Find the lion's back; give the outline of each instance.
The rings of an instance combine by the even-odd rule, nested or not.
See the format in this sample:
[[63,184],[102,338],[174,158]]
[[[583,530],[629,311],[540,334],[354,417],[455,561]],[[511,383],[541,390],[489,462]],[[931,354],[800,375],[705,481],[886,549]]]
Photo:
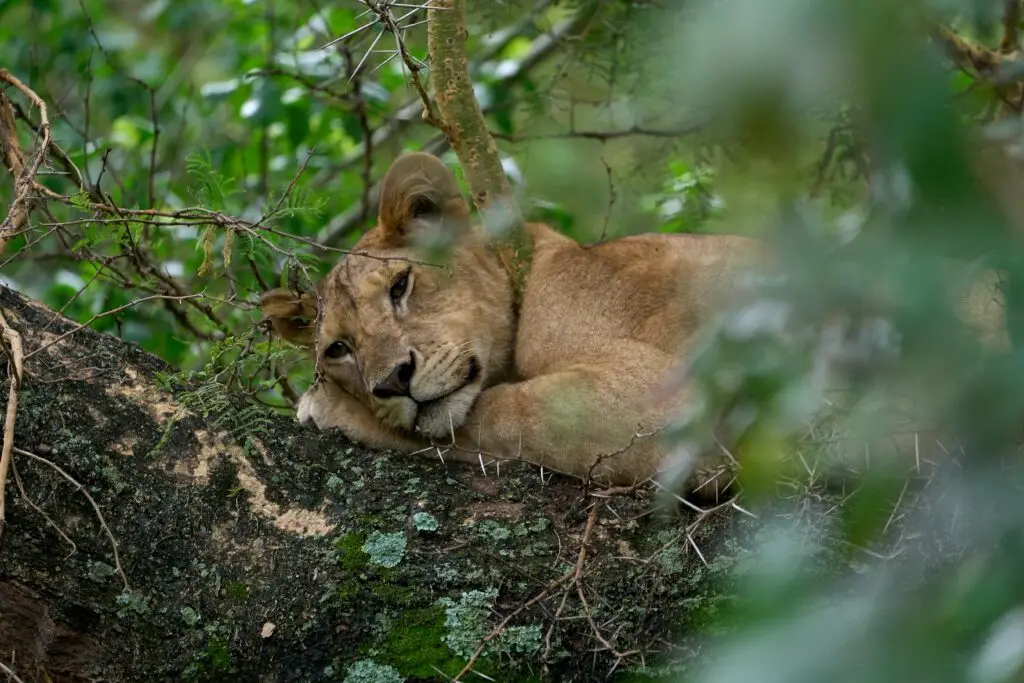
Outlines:
[[591,246],[583,246],[548,229],[534,228],[534,249],[533,260],[522,308],[516,347],[518,361],[526,375],[541,371],[555,363],[593,352],[599,353],[602,346],[615,339],[643,342],[675,355],[713,310],[720,296],[734,287],[750,258],[758,252],[760,242],[739,236],[646,234],[630,236]]

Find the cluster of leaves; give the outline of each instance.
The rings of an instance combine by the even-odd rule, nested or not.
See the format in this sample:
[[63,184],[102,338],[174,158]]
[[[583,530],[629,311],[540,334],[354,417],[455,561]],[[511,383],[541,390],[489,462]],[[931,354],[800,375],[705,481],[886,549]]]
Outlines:
[[[36,209],[31,229],[11,240],[3,260],[3,281],[96,328],[137,342],[181,368],[198,371],[225,340],[235,340],[235,356],[263,352],[247,335],[259,315],[254,309],[261,291],[284,284],[308,289],[375,218],[371,190],[396,153],[437,140],[438,132],[418,123],[417,99],[403,62],[380,50],[392,48],[384,39],[371,54],[366,51],[381,35],[380,25],[322,50],[324,44],[369,22],[365,5],[355,0],[330,3],[160,1],[143,6],[91,2],[27,3],[4,6],[0,37],[7,49],[4,65],[50,104],[53,138],[67,158],[49,155],[39,181],[65,198]],[[469,46],[480,99],[497,131],[517,135],[526,118],[551,114],[552,104],[541,91],[562,67],[552,58],[572,45],[551,39],[551,32],[571,24],[578,33],[585,26],[580,17],[600,20],[601,3],[520,1],[473,10]],[[279,403],[291,393],[274,390],[276,370],[265,371],[254,364],[242,375],[269,400]],[[24,152],[31,153],[38,116],[14,92]],[[404,41],[414,59],[426,59],[426,27],[421,24],[408,31]],[[0,182],[0,202],[12,198],[13,184]],[[589,77],[577,68],[572,79],[585,83]],[[426,18],[421,8],[407,23]]]
[[[830,404],[820,369],[823,358],[838,364],[849,381],[844,414],[829,409],[830,434],[856,440],[864,424],[893,417],[906,394],[915,397],[917,410],[960,438],[946,445],[951,454],[920,492],[909,488],[894,448],[877,450],[857,492],[848,492],[812,533],[794,521],[805,517],[808,489],[759,539],[725,624],[730,634],[717,640],[695,680],[860,681],[1018,681],[1024,665],[1018,632],[1023,592],[1009,578],[1024,569],[1020,507],[1019,425],[1023,407],[1020,347],[990,353],[963,327],[950,306],[964,280],[991,266],[1002,270],[1009,328],[1018,345],[1016,284],[1024,277],[1018,228],[1021,217],[991,189],[1005,178],[975,175],[983,144],[1013,151],[1020,125],[1019,105],[993,85],[1001,75],[954,68],[920,27],[951,25],[992,45],[1004,30],[1014,40],[1018,25],[1001,21],[1005,3],[952,3],[924,8],[880,1],[759,3],[737,0],[690,6],[686,30],[673,34],[678,71],[667,75],[712,122],[725,143],[743,151],[744,183],[768,188],[776,208],[728,200],[735,185],[718,184],[726,200],[725,221],[761,223],[780,256],[777,280],[755,281],[750,298],[708,331],[691,369],[702,400],[678,433],[690,453],[715,446],[711,425],[728,434],[742,462],[748,503],[777,499],[795,469],[812,473],[820,459],[828,462],[830,444],[808,442]],[[858,197],[828,192],[834,180],[804,156],[808,140],[830,155],[851,136],[846,112],[853,112],[860,150],[837,161],[865,167],[868,182]],[[814,572],[824,549],[839,542],[838,572]],[[841,135],[821,128],[821,109],[831,110]],[[791,180],[814,168],[815,181],[796,187]],[[964,270],[951,271],[947,258],[960,259]],[[831,202],[814,201],[821,189]]]

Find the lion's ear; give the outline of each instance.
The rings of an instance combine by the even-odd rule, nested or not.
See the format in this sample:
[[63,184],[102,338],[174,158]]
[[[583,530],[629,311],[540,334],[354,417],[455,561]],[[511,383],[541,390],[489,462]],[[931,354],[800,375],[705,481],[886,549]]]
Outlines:
[[395,246],[408,246],[411,233],[426,227],[440,225],[443,230],[461,232],[469,227],[469,205],[462,195],[455,177],[439,158],[426,153],[416,152],[403,155],[394,161],[382,182],[380,196],[379,221],[382,232],[389,243]]
[[306,293],[300,294],[284,289],[276,289],[266,292],[261,299],[261,307],[264,318],[270,321],[275,331],[287,341],[302,346],[313,346],[317,309],[317,301],[315,295]]

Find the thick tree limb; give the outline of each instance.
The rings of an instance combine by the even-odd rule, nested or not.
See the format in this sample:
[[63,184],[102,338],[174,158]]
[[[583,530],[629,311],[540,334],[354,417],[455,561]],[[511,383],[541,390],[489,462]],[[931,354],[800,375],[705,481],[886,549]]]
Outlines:
[[[578,481],[550,475],[542,486],[535,468],[512,462],[483,476],[478,467],[364,451],[335,433],[302,428],[293,421],[217,393],[216,388],[157,380],[173,370],[131,344],[78,325],[0,286],[0,315],[23,334],[26,346],[18,414],[17,468],[24,493],[14,489],[8,503],[8,525],[0,540],[0,652],[25,683],[106,681],[217,680],[343,680],[358,659],[393,668],[406,680],[444,681],[456,676],[477,653],[468,680],[516,681],[544,667],[551,680],[568,680],[582,671],[603,680],[619,662],[616,654],[640,650],[617,668],[658,660],[667,664],[689,656],[665,644],[679,641],[695,591],[688,579],[701,563],[685,539],[665,544],[698,522],[695,516],[650,515],[651,494],[641,489],[594,506]],[[704,518],[693,534],[706,557],[735,517],[724,509]],[[586,580],[586,610],[576,586]],[[647,609],[636,605],[636,595],[648,596]],[[58,547],[71,541],[74,552],[68,556]],[[616,622],[614,638],[605,624]]]
[[485,226],[489,225],[492,244],[510,277],[516,304],[521,300],[530,263],[531,243],[510,183],[502,165],[498,150],[476,98],[469,72],[469,59],[466,49],[467,31],[465,19],[465,0],[439,0],[429,9],[428,40],[432,84],[444,132],[459,160],[475,206],[485,217]]

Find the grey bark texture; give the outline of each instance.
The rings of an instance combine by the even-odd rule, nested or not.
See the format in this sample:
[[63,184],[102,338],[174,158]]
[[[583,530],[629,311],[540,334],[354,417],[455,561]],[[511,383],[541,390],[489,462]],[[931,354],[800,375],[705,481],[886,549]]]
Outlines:
[[[130,343],[83,328],[27,358],[15,433],[15,473],[7,484],[8,522],[0,539],[0,661],[24,681],[443,681],[458,674],[481,641],[507,616],[575,567],[593,499],[575,480],[549,476],[543,484],[535,468],[508,464],[498,474],[429,457],[408,457],[364,451],[336,433],[316,431],[237,397],[218,397],[166,381],[174,369]],[[685,535],[686,513],[655,509],[649,494],[636,493],[601,502],[578,580],[566,581],[521,611],[489,642],[473,669],[496,680],[609,680],[649,680],[653,664],[677,662],[692,650],[674,647],[698,629],[705,570]],[[0,288],[0,310],[21,334],[29,354],[77,327],[73,322],[9,289]],[[735,522],[723,513],[697,528],[694,539],[709,560],[717,537]],[[90,495],[115,540],[127,587],[119,574],[111,544]],[[84,488],[79,490],[49,464],[53,463]],[[485,680],[470,672],[461,680]]]

